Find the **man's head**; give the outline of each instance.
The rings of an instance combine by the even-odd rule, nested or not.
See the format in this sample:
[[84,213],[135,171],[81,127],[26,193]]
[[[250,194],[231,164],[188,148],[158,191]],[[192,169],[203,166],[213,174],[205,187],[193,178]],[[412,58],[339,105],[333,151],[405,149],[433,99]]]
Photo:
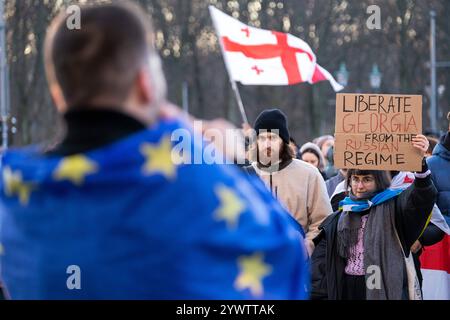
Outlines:
[[138,7],[126,2],[81,7],[81,29],[69,29],[66,22],[69,15],[61,13],[52,23],[47,33],[45,44],[45,66],[51,93],[59,112],[65,112],[74,108],[93,107],[101,107],[116,108],[145,122],[151,122],[154,118],[158,108],[165,98],[166,90],[166,85],[159,57],[153,45],[152,30],[148,17]]
[[390,187],[390,177],[386,171],[372,170],[367,170],[349,169],[347,173],[347,179],[346,184],[351,187],[352,194],[359,198],[364,198],[366,194],[376,192],[382,191]]
[[293,152],[289,145],[290,139],[286,116],[279,109],[270,109],[262,112],[258,117],[255,122],[254,128],[257,135],[257,157],[259,163],[263,165],[273,165],[281,161],[292,159],[294,156]]

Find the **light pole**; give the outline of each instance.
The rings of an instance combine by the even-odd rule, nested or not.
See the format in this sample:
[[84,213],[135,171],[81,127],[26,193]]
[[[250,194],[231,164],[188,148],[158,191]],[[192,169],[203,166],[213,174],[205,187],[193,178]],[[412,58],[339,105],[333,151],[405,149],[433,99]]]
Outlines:
[[430,12],[430,79],[431,86],[430,101],[430,112],[429,112],[431,128],[433,132],[438,132],[437,119],[438,115],[437,94],[438,90],[437,85],[437,68],[450,68],[450,61],[437,61],[436,54],[436,13],[433,9]]
[[8,96],[8,84],[7,73],[6,50],[5,30],[4,9],[4,0],[0,0],[0,115],[2,123],[2,145],[3,151],[7,149],[8,145],[8,125],[9,111],[7,98]]
[[372,66],[372,70],[370,76],[370,84],[371,88],[375,90],[377,92],[379,89],[381,85],[382,75],[377,64],[375,64]]
[[431,74],[430,72],[431,80],[431,88],[430,105],[431,103],[430,110],[430,122],[432,131],[435,132],[437,131],[437,109],[436,86],[436,51],[435,34],[436,14],[434,10],[430,11],[431,24],[430,28],[431,32],[430,39],[430,62]]
[[339,83],[345,87],[346,87],[348,83],[349,73],[346,67],[345,63],[341,63],[339,69],[336,74],[337,80]]

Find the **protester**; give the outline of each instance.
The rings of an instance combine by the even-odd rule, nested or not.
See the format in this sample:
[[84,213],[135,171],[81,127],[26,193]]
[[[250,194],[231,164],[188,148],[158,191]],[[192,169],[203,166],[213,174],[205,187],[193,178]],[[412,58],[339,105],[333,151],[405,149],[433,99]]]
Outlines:
[[[431,246],[441,241],[445,234],[449,229],[442,214],[437,206],[434,205],[430,220],[419,239],[415,241],[411,247],[411,251],[413,255],[414,263],[420,286],[422,289],[423,276],[422,278],[421,266],[419,258],[422,253],[423,246]],[[390,171],[392,178],[390,189],[406,189],[414,182],[415,178],[414,174],[411,172],[406,172]]]
[[[347,173],[347,184],[350,188],[350,194],[342,201],[340,210],[327,218],[320,227],[321,232],[315,240],[316,248],[312,257],[312,299],[380,300],[420,299],[420,287],[410,253],[410,248],[422,233],[432,210],[436,197],[436,190],[432,182],[426,161],[422,160],[422,171],[415,174],[415,182],[407,189],[389,190],[390,183],[389,174],[384,171],[350,169]],[[424,156],[429,144],[424,135],[418,135],[411,144]],[[374,271],[378,280],[373,286],[366,285]]]
[[[248,177],[234,165],[192,165],[181,161],[181,155],[174,156],[171,137],[174,132],[193,134],[192,129],[171,117],[178,112],[165,103],[165,82],[159,58],[154,47],[149,18],[128,1],[81,7],[82,28],[74,31],[66,27],[67,14],[60,14],[49,28],[45,44],[45,63],[50,90],[55,103],[67,126],[66,138],[54,148],[44,153],[38,146],[6,153],[3,162],[1,242],[5,250],[1,260],[1,275],[11,299],[305,299],[308,281],[306,251],[289,215],[270,195],[258,179]],[[189,140],[187,151],[201,150],[203,144]]]
[[334,163],[334,146],[333,146],[329,148],[326,156],[325,157],[326,166],[325,167],[325,173],[328,178],[331,178],[337,175],[339,172],[337,168],[335,168]]
[[[321,136],[313,140],[313,143],[317,144],[321,151],[324,158],[326,158],[329,150],[333,145],[334,147],[334,137],[330,135],[323,135],[325,136]],[[324,164],[327,165],[327,163]]]
[[286,117],[283,112],[278,109],[269,109],[262,112],[256,120],[254,126],[257,136],[254,152],[256,160],[248,170],[253,171],[261,178],[272,193],[287,209],[303,228],[305,232],[308,251],[311,255],[314,248],[312,240],[318,233],[318,227],[321,223],[332,211],[328,198],[324,181],[316,168],[309,164],[294,158],[294,154],[289,146],[289,140],[290,136]]
[[[420,270],[420,263],[419,258],[422,252],[423,245],[429,246],[439,242],[448,230],[448,226],[438,207],[434,205],[430,222],[425,229],[423,235],[411,246],[411,251],[414,255],[414,262],[416,266],[416,271],[418,275],[419,281],[422,287],[422,278]],[[406,189],[413,183],[415,178],[413,173],[409,172],[405,172],[391,171],[390,174],[392,178],[390,189]],[[339,210],[339,204],[348,194],[347,188],[345,180],[336,186],[335,190],[330,199],[331,204],[334,211]]]
[[[448,259],[450,250],[450,230],[448,227],[450,224],[450,111],[447,116],[447,120],[449,120],[449,125],[448,132],[441,137],[439,142],[433,151],[433,155],[427,159],[431,172],[431,177],[438,191],[437,202],[437,206],[442,213],[445,220],[442,224],[447,224],[446,234],[442,240],[432,246],[426,247],[420,258],[422,268],[424,268],[424,277],[423,284],[424,298],[429,299],[450,300],[450,260]],[[445,228],[440,227],[442,231]]]
[[325,161],[323,156],[320,150],[316,144],[310,142],[306,142],[300,149],[300,160],[301,160],[310,164],[317,168],[322,176],[324,180],[326,180],[326,176],[324,172],[324,163]]
[[330,198],[330,200],[335,191],[337,186],[338,185],[343,181],[345,180],[347,169],[340,169],[338,172],[338,174],[332,177],[326,181],[326,185],[328,194]]
[[449,122],[448,132],[440,138],[440,141],[434,149],[432,156],[427,159],[427,161],[431,171],[431,177],[438,191],[437,204],[443,215],[446,217],[447,221],[450,221],[450,111],[447,116]]

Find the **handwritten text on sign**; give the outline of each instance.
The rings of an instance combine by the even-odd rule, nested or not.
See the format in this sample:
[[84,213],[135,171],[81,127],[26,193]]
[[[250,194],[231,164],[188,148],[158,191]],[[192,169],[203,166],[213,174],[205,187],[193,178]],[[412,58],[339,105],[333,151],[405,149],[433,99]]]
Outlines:
[[421,157],[418,151],[412,147],[412,138],[422,132],[422,96],[416,95],[386,95],[364,94],[338,94],[336,102],[336,122],[335,165],[339,168],[352,168],[376,170],[421,171]]

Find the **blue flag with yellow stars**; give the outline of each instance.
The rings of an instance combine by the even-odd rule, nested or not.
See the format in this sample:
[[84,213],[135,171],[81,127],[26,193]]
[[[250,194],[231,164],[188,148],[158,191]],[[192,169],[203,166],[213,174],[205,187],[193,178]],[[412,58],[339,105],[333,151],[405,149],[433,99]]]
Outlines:
[[176,160],[180,157],[203,150],[205,142],[188,141],[188,150],[177,156],[171,151],[176,144],[171,137],[174,130],[183,128],[179,122],[164,120],[151,128],[137,133],[117,142],[86,153],[63,157],[42,155],[38,147],[9,151],[3,156],[0,211],[1,217],[0,252],[1,278],[11,299],[308,299],[309,275],[307,256],[300,234],[293,226],[289,217],[257,178],[248,177],[233,165],[201,164],[187,164]]

